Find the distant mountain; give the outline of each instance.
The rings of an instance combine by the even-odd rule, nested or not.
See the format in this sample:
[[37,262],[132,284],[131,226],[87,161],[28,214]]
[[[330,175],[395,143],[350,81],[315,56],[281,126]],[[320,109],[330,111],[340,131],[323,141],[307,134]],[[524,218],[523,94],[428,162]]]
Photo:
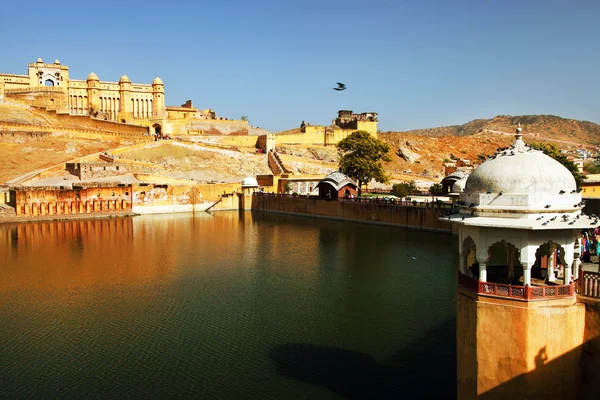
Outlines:
[[559,144],[585,145],[600,146],[600,125],[587,121],[583,121],[550,115],[530,115],[514,116],[500,115],[490,119],[477,119],[464,124],[425,129],[421,129],[399,132],[412,135],[436,137],[445,136],[470,136],[487,132],[494,133],[514,133],[516,125],[520,122],[527,141],[534,141],[538,138],[547,141],[555,141]]

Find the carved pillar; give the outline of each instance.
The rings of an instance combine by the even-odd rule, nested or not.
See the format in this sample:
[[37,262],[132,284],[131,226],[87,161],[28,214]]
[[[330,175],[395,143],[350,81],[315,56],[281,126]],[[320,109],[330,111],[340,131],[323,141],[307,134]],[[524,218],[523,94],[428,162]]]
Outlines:
[[461,274],[466,274],[466,258],[464,255],[460,255],[459,260],[459,270]]
[[578,255],[575,256],[578,256],[574,259],[573,264],[573,269],[572,271],[573,275],[573,279],[575,280],[579,279],[579,271],[581,263],[581,261]]
[[479,266],[479,280],[483,282],[486,282],[487,280],[487,274],[486,267],[487,267],[486,263],[481,262]]
[[527,264],[523,266],[523,285],[531,285],[531,272],[533,265],[533,263],[527,263]]
[[556,262],[556,257],[554,253],[548,258],[547,277],[546,281],[550,282],[554,282],[556,279],[554,272],[554,265]]

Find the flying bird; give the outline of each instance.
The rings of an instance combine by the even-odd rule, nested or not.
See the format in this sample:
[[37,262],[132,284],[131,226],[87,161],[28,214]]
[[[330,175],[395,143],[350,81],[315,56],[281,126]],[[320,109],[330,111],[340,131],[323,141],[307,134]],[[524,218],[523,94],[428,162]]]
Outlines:
[[345,84],[341,83],[342,82],[337,82],[338,87],[337,88],[333,88],[333,90],[340,91],[345,90],[346,88]]

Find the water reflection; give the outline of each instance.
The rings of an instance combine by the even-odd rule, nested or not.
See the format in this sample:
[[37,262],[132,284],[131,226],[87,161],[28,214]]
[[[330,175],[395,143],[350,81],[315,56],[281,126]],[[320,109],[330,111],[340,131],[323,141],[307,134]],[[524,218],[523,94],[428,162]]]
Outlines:
[[[87,221],[63,221],[0,226],[0,350],[3,366],[0,370],[0,398],[77,397],[121,398],[143,396],[149,398],[181,397],[258,398],[355,398],[359,394],[391,393],[409,398],[425,391],[410,386],[410,379],[420,383],[420,373],[436,364],[441,393],[454,393],[455,365],[453,327],[456,266],[451,236],[370,225],[251,212],[223,212],[191,215],[162,215]],[[344,379],[365,374],[353,383]],[[363,389],[357,391],[353,385],[363,383]]]

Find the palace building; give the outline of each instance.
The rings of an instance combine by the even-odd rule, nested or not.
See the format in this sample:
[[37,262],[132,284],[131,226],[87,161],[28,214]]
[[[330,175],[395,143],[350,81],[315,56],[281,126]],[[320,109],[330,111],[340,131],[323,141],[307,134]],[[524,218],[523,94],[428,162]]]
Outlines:
[[0,73],[0,99],[42,108],[58,114],[68,114],[74,116],[84,116],[104,120],[136,125],[146,126],[154,133],[183,134],[193,131],[219,131],[224,134],[233,131],[247,131],[248,125],[247,121],[230,120],[217,116],[212,109],[198,109],[192,106],[191,100],[180,106],[165,106],[165,90],[163,82],[158,76],[150,83],[133,83],[127,75],[122,75],[118,81],[103,81],[92,71],[85,80],[71,79],[69,67],[56,60],[52,63],[46,63],[40,58],[34,63],[28,64],[27,75]]
[[39,104],[63,113],[67,112],[76,115],[88,115],[114,121],[127,122],[137,119],[147,119],[155,117],[165,116],[164,87],[162,80],[158,77],[150,84],[144,84],[132,83],[127,75],[123,75],[118,82],[100,81],[99,77],[93,72],[88,75],[86,80],[78,80],[69,78],[69,68],[56,60],[53,64],[44,63],[41,58],[34,63],[29,63],[27,75],[5,74],[0,74],[0,86],[4,94],[21,99],[36,100]]

